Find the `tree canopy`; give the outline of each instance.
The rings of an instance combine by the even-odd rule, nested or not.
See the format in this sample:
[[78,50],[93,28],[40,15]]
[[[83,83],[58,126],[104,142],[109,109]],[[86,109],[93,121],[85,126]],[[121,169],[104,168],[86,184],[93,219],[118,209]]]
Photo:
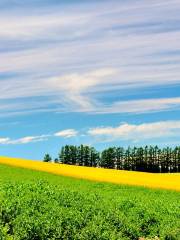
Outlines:
[[[180,172],[180,147],[178,146],[174,148],[167,147],[165,148],[160,148],[157,146],[133,147],[129,147],[126,149],[122,147],[110,147],[99,153],[94,147],[83,145],[78,146],[72,145],[65,145],[60,150],[58,158],[56,158],[54,162],[59,163],[75,165],[93,167],[100,167],[112,169],[152,172],[157,172],[161,173],[170,172]],[[51,157],[47,153],[44,158],[44,161],[47,162],[51,161]]]

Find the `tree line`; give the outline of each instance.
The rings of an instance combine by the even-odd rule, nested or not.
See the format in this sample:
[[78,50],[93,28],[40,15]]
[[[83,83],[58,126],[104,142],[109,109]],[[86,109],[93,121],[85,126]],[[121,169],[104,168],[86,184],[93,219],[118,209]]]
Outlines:
[[[62,147],[59,153],[58,158],[54,159],[54,163],[60,163],[73,165],[93,167],[99,167],[111,169],[126,170],[136,171],[153,172],[160,172],[164,173],[169,172],[180,172],[180,147],[178,146],[172,148],[168,147],[164,148],[159,148],[158,146],[132,147],[125,148],[121,147],[110,147],[106,149],[101,152],[97,151],[94,147],[83,145],[77,146],[71,145],[67,145]],[[44,162],[51,162],[52,160],[51,156],[47,153],[44,158]]]

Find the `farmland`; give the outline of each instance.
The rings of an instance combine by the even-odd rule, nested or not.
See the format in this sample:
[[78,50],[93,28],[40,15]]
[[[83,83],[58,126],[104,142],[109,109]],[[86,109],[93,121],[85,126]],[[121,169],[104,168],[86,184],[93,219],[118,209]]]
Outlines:
[[55,174],[60,175],[68,176],[82,179],[86,179],[95,181],[115,183],[121,184],[125,184],[139,186],[144,186],[152,188],[160,188],[167,189],[176,190],[180,191],[180,173],[170,174],[161,174],[149,173],[130,171],[125,171],[121,170],[119,171],[112,169],[108,169],[89,167],[76,166],[63,164],[45,163],[37,161],[30,161],[20,159],[4,157],[0,157],[0,163],[4,163],[13,166],[21,167],[30,169],[43,171]]
[[28,240],[69,239],[119,239],[126,240],[130,239],[134,240],[139,239],[155,239],[155,238],[168,240],[173,239],[179,239],[180,213],[180,195],[179,191],[151,189],[142,187],[122,185],[77,179],[65,176],[59,176],[39,171],[0,164],[0,240]]

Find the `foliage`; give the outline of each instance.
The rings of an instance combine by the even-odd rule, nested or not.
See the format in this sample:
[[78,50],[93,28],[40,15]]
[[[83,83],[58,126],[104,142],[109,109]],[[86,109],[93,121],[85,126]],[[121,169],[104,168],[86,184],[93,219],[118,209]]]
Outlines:
[[69,164],[73,165],[86,166],[90,166],[95,167],[98,165],[99,161],[99,153],[92,147],[81,145],[77,147],[78,146],[69,145],[65,145],[67,146],[62,147],[60,152],[59,155],[59,163]]
[[43,161],[46,162],[51,162],[52,160],[51,156],[49,154],[45,154]]
[[52,175],[47,173],[39,172],[0,165],[0,240],[28,240],[73,239],[77,240],[84,239],[114,240],[119,239],[125,240],[152,239],[160,238],[165,240],[170,239],[179,240],[180,198],[180,194],[177,192],[161,190],[152,190],[143,188],[91,182],[87,181]]
[[80,146],[67,145],[62,147],[59,155],[59,161],[55,161],[61,163],[74,165],[100,167],[112,169],[131,170],[137,171],[152,172],[160,172],[164,173],[169,172],[180,172],[180,147],[176,147],[173,149],[168,147],[161,149],[156,146],[155,147],[151,146],[129,148],[125,149],[121,147],[111,147],[105,150],[101,153],[97,151],[91,147],[82,145]]

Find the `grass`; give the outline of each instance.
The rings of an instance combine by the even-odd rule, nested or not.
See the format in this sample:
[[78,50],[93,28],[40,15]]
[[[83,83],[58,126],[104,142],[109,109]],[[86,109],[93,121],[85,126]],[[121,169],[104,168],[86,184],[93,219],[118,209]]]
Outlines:
[[124,240],[149,239],[155,239],[178,240],[180,239],[180,193],[176,191],[161,190],[130,186],[76,179],[69,177],[59,176],[43,172],[9,166],[0,164],[0,240],[35,240],[62,239],[113,240],[120,239]]
[[57,164],[38,162],[12,158],[0,157],[0,163],[8,164],[9,165],[14,166],[43,171],[60,175],[68,176],[78,178],[91,180],[103,182],[108,182],[112,183],[125,184],[139,186],[143,186],[153,188],[159,188],[175,190],[180,191],[180,173],[174,174],[167,174],[147,173],[131,171],[127,171],[97,168],[87,167],[81,167],[69,165],[61,164]]

